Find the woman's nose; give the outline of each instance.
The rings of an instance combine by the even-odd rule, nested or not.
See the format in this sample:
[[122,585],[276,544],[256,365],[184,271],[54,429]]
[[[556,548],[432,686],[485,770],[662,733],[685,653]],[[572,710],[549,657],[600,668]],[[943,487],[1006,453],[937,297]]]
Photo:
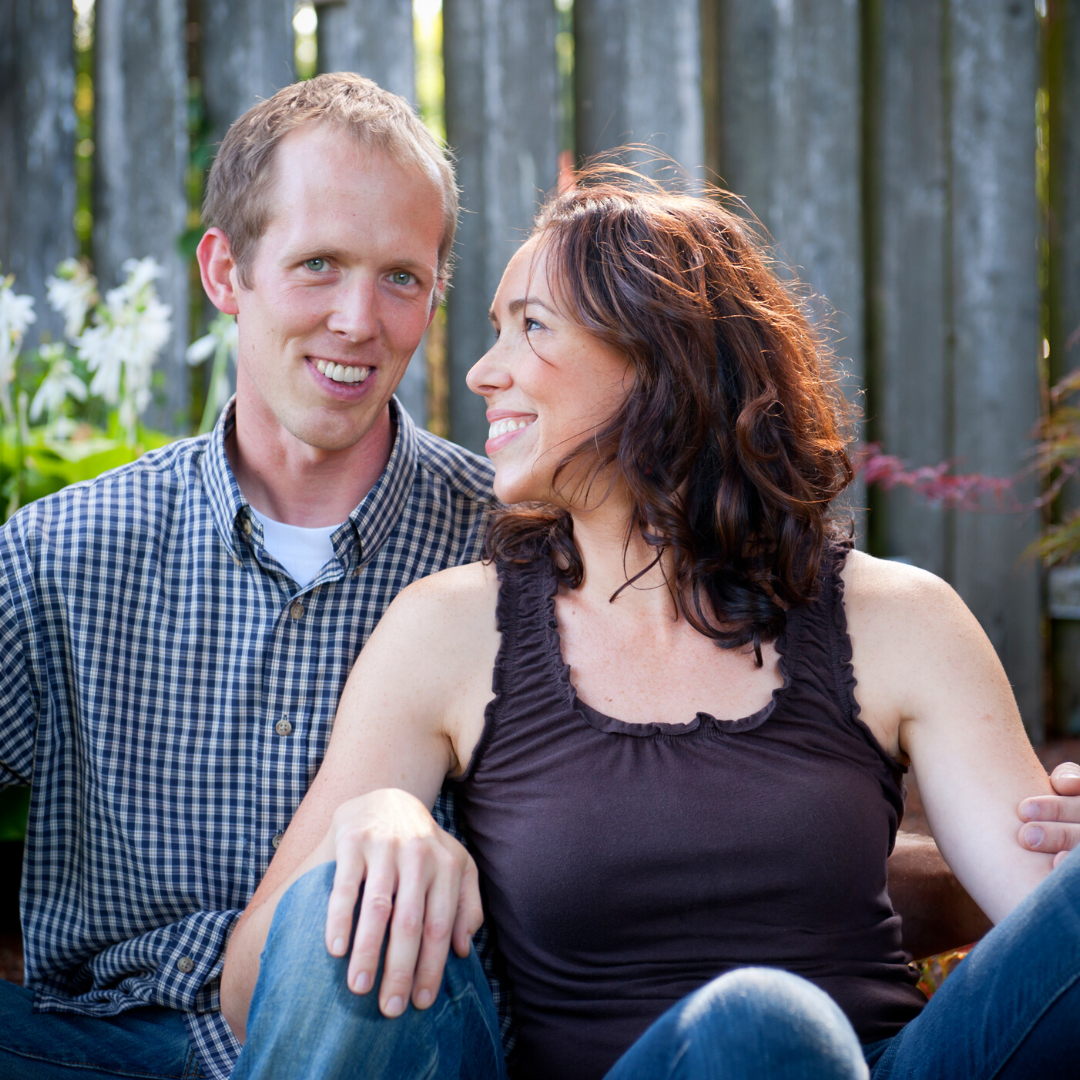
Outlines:
[[482,396],[487,396],[494,392],[507,389],[512,382],[508,368],[499,354],[497,342],[470,370],[466,377],[466,384],[471,391]]

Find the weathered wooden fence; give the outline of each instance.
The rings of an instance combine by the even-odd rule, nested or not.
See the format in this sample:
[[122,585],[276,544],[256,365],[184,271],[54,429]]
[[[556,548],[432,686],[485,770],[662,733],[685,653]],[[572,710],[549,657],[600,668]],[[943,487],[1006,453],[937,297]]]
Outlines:
[[[579,157],[627,142],[648,142],[675,157],[694,177],[716,176],[748,202],[830,315],[853,392],[863,391],[866,435],[916,465],[955,458],[964,470],[1007,476],[1023,466],[1040,405],[1040,362],[1051,377],[1080,359],[1080,354],[1080,85],[1080,0],[575,0],[574,148]],[[107,283],[127,255],[153,254],[169,268],[163,291],[176,312],[187,310],[190,280],[175,240],[184,228],[188,20],[201,24],[202,92],[215,139],[245,107],[293,79],[292,4],[286,0],[97,0],[95,262]],[[561,136],[554,0],[443,0],[447,138],[456,151],[464,208],[447,331],[451,436],[478,449],[486,432],[482,405],[464,389],[464,375],[488,342],[486,309],[505,262],[528,228],[539,197],[556,179]],[[909,559],[953,581],[1002,655],[1032,736],[1042,738],[1045,716],[1080,719],[1080,627],[1046,621],[1039,571],[1019,556],[1040,526],[1035,514],[978,514],[934,509],[905,492],[871,495],[867,539],[875,553]],[[65,0],[7,0],[0,20],[0,257],[46,314],[43,279],[58,259],[74,250],[71,8]],[[319,68],[359,70],[404,95],[413,96],[413,14],[411,0],[341,0],[318,4]],[[162,423],[188,399],[183,333],[170,354]],[[1050,146],[1045,176],[1037,172],[1036,92],[1044,93]],[[423,416],[425,366],[419,359],[402,390],[411,412]],[[1056,670],[1052,698],[1044,675]]]

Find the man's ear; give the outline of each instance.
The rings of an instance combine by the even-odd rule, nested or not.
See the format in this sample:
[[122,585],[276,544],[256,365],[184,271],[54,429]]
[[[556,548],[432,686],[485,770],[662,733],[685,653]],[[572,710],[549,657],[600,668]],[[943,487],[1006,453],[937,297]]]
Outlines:
[[232,257],[229,239],[221,229],[213,227],[206,231],[196,249],[202,283],[207,295],[216,308],[224,313],[235,315],[239,312],[236,294],[235,264]]

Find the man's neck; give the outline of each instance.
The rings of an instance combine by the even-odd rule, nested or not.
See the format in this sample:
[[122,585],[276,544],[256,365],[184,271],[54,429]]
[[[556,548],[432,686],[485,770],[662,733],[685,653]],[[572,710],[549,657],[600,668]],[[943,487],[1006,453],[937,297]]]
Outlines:
[[389,407],[384,409],[371,429],[355,445],[339,450],[325,450],[306,445],[276,422],[267,422],[238,398],[236,404],[236,424],[225,445],[227,457],[244,497],[253,508],[265,516],[282,523],[312,528],[339,524],[346,520],[380,477],[390,459],[394,436]]

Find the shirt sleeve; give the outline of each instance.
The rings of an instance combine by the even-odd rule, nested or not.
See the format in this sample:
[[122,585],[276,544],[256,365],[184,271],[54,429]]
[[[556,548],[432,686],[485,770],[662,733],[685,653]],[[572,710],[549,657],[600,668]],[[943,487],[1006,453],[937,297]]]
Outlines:
[[0,529],[0,788],[16,785],[29,785],[31,781],[38,711],[38,703],[27,667],[27,621],[25,615],[28,605],[29,568],[21,558],[16,521],[10,521]]
[[89,975],[93,983],[75,995],[66,980],[44,979],[36,987],[35,1010],[50,1012],[78,1012],[88,1015],[110,1016],[131,1007],[132,1001],[193,1013],[211,1012],[220,1009],[220,980],[227,941],[242,912],[238,909],[221,911],[197,911],[178,921],[115,944],[94,955],[78,971],[83,980]]

